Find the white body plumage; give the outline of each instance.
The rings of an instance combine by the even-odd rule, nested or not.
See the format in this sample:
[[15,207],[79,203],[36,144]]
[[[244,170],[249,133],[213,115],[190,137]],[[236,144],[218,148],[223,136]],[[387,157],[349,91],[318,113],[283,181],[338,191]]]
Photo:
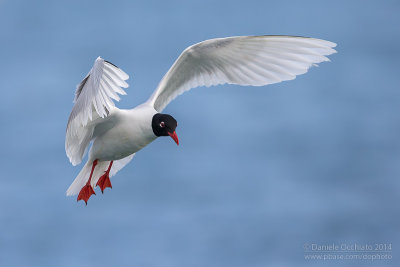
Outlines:
[[158,137],[153,133],[151,125],[152,118],[157,112],[153,107],[147,104],[143,104],[131,110],[123,110],[114,107],[105,119],[99,119],[103,121],[96,125],[93,135],[96,136],[89,154],[89,162],[97,159],[100,161],[104,161],[119,160],[139,151]]

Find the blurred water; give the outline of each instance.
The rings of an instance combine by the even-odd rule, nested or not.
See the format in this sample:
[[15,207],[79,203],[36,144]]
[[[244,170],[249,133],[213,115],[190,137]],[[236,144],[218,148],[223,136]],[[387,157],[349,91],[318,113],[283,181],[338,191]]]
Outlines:
[[[0,204],[0,266],[236,266],[399,266],[399,179],[400,91],[398,87],[400,5],[398,1],[245,1],[148,1],[144,3],[133,1],[18,1],[2,0],[0,4],[1,77],[2,101],[0,109],[1,170]],[[216,37],[258,34],[287,34],[317,37],[337,42],[339,53],[332,56],[331,61],[292,81],[261,88],[224,86],[194,90],[175,100],[165,111],[179,120],[178,134],[182,145],[178,147],[168,138],[159,139],[142,151],[113,181],[113,189],[92,197],[87,207],[63,194],[81,168],[70,165],[64,151],[65,126],[72,106],[74,87],[84,76],[99,55],[119,66],[131,75],[129,92],[118,105],[124,108],[132,107],[146,100],[161,78],[182,50],[193,43]],[[304,260],[304,243],[330,244],[335,243],[393,243],[393,259],[388,261],[347,260],[335,261]]]

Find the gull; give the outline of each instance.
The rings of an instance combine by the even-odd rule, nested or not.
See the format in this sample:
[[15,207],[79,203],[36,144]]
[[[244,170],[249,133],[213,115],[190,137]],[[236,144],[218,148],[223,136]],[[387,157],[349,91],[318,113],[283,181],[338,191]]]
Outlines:
[[96,59],[92,68],[76,88],[73,108],[67,124],[65,146],[66,153],[73,166],[80,164],[92,141],[88,156],[88,160],[66,192],[67,196],[78,195],[77,201],[82,200],[86,203],[95,192],[94,189],[97,185],[103,193],[106,188],[112,188],[110,178],[130,162],[137,152],[161,136],[170,136],[179,146],[179,140],[175,130],[178,124],[175,118],[168,114],[161,113],[168,104],[179,95],[190,89],[203,86],[207,87],[223,84],[233,84],[245,86],[262,86],[294,79],[298,75],[306,73],[310,67],[329,60],[326,56],[335,53],[335,43],[319,39],[306,37],[266,35],[267,36],[241,36],[211,39],[190,46],[184,50],[162,79],[154,92],[146,102],[131,109],[120,109],[116,107],[113,100],[120,101],[119,95],[127,94],[123,89],[128,87],[126,81],[129,77],[125,72],[110,62],[100,57]]

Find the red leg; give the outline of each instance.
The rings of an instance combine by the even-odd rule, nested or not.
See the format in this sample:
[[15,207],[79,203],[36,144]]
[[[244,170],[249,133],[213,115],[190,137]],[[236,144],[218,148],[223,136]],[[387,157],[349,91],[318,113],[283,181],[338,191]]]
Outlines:
[[108,188],[112,188],[112,186],[110,180],[109,174],[113,163],[113,161],[111,161],[109,166],[107,170],[108,171],[105,171],[104,175],[101,176],[98,181],[96,185],[100,187],[102,193],[104,192],[105,188],[110,187]]
[[98,162],[98,160],[94,160],[93,162],[91,171],[90,176],[86,184],[81,190],[78,196],[77,201],[82,200],[84,200],[87,206],[87,202],[93,193],[94,195],[95,193],[91,185],[91,180],[93,173],[94,169]]

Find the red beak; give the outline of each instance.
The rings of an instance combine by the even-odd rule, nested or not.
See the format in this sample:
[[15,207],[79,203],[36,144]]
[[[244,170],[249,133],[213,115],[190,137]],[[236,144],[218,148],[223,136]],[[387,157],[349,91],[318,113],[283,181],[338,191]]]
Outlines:
[[168,131],[169,136],[175,141],[178,146],[179,144],[179,142],[178,137],[175,131],[173,133],[169,133]]

